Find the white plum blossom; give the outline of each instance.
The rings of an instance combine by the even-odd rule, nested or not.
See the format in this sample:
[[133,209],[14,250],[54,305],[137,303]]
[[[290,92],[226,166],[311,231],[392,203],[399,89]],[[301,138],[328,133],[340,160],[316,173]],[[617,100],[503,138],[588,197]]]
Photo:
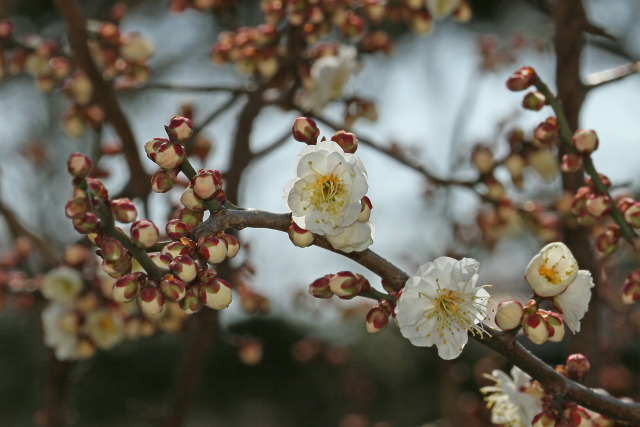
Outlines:
[[70,305],[53,302],[47,306],[42,311],[42,321],[45,344],[53,349],[57,359],[62,361],[67,360],[75,360],[81,357],[78,348],[78,334],[77,336],[78,321],[74,318],[72,309]]
[[580,321],[588,309],[588,305],[591,297],[591,289],[594,285],[590,272],[586,270],[579,270],[577,277],[567,288],[564,292],[554,297],[553,304],[561,315],[564,321],[574,334],[580,331]]
[[590,272],[586,270],[579,270],[577,262],[568,247],[563,242],[555,242],[547,245],[537,255],[533,257],[526,269],[525,279],[537,295],[545,297],[553,297],[553,304],[558,310],[568,327],[575,333],[580,332],[580,321],[588,309],[588,304],[591,297],[591,289],[594,285]]
[[103,308],[92,311],[88,314],[83,328],[94,344],[101,349],[109,349],[113,347],[124,339],[124,322],[120,316],[108,309]]
[[426,6],[429,12],[435,20],[441,20],[445,18],[451,14],[460,4],[463,0],[426,0]]
[[345,228],[343,232],[334,236],[327,235],[326,238],[333,248],[346,253],[362,251],[366,249],[372,244],[375,233],[375,227],[371,221],[363,222],[356,221],[355,223]]
[[578,274],[578,266],[576,261],[568,247],[563,242],[555,242],[547,245],[535,256],[531,260],[526,269],[525,275],[525,279],[528,283],[536,295],[543,297],[552,297],[565,291],[570,284],[574,281]]
[[468,332],[481,334],[485,333],[480,323],[487,318],[487,306],[490,296],[484,288],[477,286],[479,265],[478,261],[466,257],[459,261],[449,257],[440,257],[421,266],[418,271],[418,275],[409,278],[398,300],[395,312],[398,325],[403,336],[417,346],[437,346],[439,356],[448,360],[458,357],[468,340]]
[[292,213],[293,220],[299,227],[319,235],[337,236],[356,221],[361,212],[361,201],[368,189],[368,176],[363,163],[355,154],[345,153],[337,143],[326,139],[315,145],[305,146],[297,156],[294,172],[296,177],[286,184],[283,193],[283,199]]
[[341,96],[345,85],[350,77],[359,67],[357,60],[357,51],[355,47],[347,45],[339,45],[337,55],[326,55],[316,59],[311,67],[310,74],[312,85],[305,93],[301,101],[302,108],[308,111],[319,112],[331,101]]
[[48,272],[44,277],[42,284],[41,291],[44,297],[51,301],[63,303],[69,302],[82,290],[83,282],[81,274],[75,269],[65,266],[61,266]]
[[542,411],[542,392],[536,384],[531,382],[531,377],[516,366],[511,369],[511,376],[500,370],[495,370],[489,375],[485,374],[486,377],[494,381],[494,385],[482,387],[480,391],[486,395],[487,407],[491,409],[491,423],[513,427],[521,427],[530,426],[533,418]]

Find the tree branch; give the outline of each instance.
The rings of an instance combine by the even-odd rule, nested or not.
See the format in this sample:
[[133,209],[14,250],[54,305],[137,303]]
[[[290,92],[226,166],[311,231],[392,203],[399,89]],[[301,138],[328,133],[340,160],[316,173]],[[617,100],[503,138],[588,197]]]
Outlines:
[[621,80],[628,76],[636,74],[640,72],[640,61],[636,61],[606,70],[601,71],[591,74],[585,78],[585,83],[589,90],[600,87],[607,84]]

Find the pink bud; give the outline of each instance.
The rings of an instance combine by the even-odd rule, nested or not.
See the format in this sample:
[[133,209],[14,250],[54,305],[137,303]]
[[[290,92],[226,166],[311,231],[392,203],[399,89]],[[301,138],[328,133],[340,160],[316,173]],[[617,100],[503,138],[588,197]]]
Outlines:
[[578,152],[584,155],[589,155],[598,148],[598,138],[596,132],[590,129],[577,129],[572,138],[572,143]]
[[189,139],[190,139],[193,134],[193,126],[190,119],[185,117],[177,116],[172,118],[168,126],[164,126],[167,134],[172,141],[183,143]]
[[84,217],[73,218],[72,222],[75,230],[82,234],[87,234],[96,232],[100,228],[101,223],[98,217],[94,214],[88,211]]
[[330,279],[330,275],[326,275],[316,280],[309,285],[309,293],[313,296],[317,298],[324,299],[328,299],[332,297],[333,293],[330,288],[329,283]]
[[379,305],[376,305],[367,313],[366,318],[366,326],[367,332],[372,333],[376,333],[380,332],[385,329],[388,324],[389,316],[389,312],[383,307]]
[[70,174],[74,177],[79,178],[83,178],[87,177],[92,168],[92,163],[91,159],[87,156],[83,154],[78,152],[73,152],[69,157],[67,164],[67,169]]
[[306,143],[308,145],[315,145],[320,132],[316,124],[312,119],[305,117],[299,117],[295,119],[292,129],[294,139],[300,142]]
[[110,206],[111,212],[115,220],[124,223],[131,223],[136,219],[137,215],[137,210],[134,204],[127,198],[122,198],[110,201]]
[[206,306],[215,310],[220,310],[228,307],[232,300],[231,284],[219,278],[212,278],[201,285],[199,293],[200,298]]
[[361,211],[359,216],[357,219],[358,222],[365,222],[369,221],[371,213],[372,208],[372,204],[370,200],[367,196],[364,196],[362,200],[361,201]]
[[208,235],[200,238],[197,243],[198,249],[198,254],[210,264],[219,264],[227,258],[227,244],[226,240],[217,238],[216,236]]
[[196,196],[201,199],[206,200],[212,199],[218,190],[222,189],[223,181],[222,175],[219,171],[210,169],[203,169],[198,171],[197,175],[193,178],[192,183],[193,190]]
[[151,182],[152,190],[157,193],[165,193],[172,189],[175,183],[178,172],[178,170],[169,170],[160,169],[152,175]]
[[148,248],[154,246],[158,242],[159,236],[159,231],[153,222],[147,219],[141,219],[133,223],[130,230],[131,240],[138,248]]
[[626,279],[622,289],[622,302],[629,305],[640,301],[640,269],[637,269],[630,273]]
[[223,234],[218,237],[224,239],[227,243],[227,258],[232,258],[236,256],[239,251],[240,247],[240,243],[236,237],[232,235],[228,234]]
[[137,298],[137,302],[142,312],[151,317],[159,315],[163,310],[165,301],[162,292],[157,286],[146,285],[141,288]]
[[360,291],[360,280],[354,273],[347,271],[342,271],[332,276],[329,282],[329,286],[332,292],[340,298],[343,299],[350,299],[356,296]]
[[556,141],[559,129],[559,126],[556,121],[555,117],[550,117],[545,121],[540,123],[536,128],[534,132],[534,136],[537,141],[544,144],[550,144]]
[[125,252],[124,256],[118,259],[111,261],[103,259],[102,266],[103,271],[113,278],[118,278],[122,276],[131,272],[132,264],[131,259],[131,255],[129,252]]
[[89,189],[93,196],[106,203],[107,203],[109,198],[107,189],[101,181],[97,179],[90,178],[86,178],[86,182]]
[[185,297],[186,291],[186,285],[180,278],[175,276],[171,274],[165,274],[160,282],[160,288],[165,299],[171,302],[176,302],[181,300]]
[[196,196],[193,188],[190,184],[185,190],[182,195],[180,200],[182,204],[188,209],[192,211],[199,212],[203,212],[205,209],[203,200]]
[[107,235],[98,235],[95,240],[95,243],[99,246],[101,251],[100,256],[104,259],[108,261],[115,261],[121,258],[125,255],[126,251],[124,247],[121,242]]
[[302,229],[296,224],[292,222],[288,230],[288,234],[291,241],[295,246],[303,248],[311,245],[315,239],[315,235],[311,232],[307,230]]
[[185,156],[184,148],[180,144],[173,142],[165,142],[160,146],[155,154],[155,163],[162,168],[169,170],[174,169],[180,166],[184,160]]
[[627,207],[627,208],[624,212],[624,217],[626,222],[634,228],[640,228],[640,202],[636,202],[631,205]]
[[198,268],[194,260],[190,256],[186,255],[181,255],[174,258],[173,262],[170,265],[170,270],[182,280],[186,283],[192,282],[196,277],[198,272]]
[[569,378],[575,381],[582,382],[588,373],[590,369],[590,364],[587,358],[583,354],[577,353],[569,356],[566,361],[567,371]]
[[198,212],[192,211],[186,208],[182,208],[175,214],[174,219],[180,220],[186,224],[189,228],[193,230],[196,226],[202,223],[203,217],[203,212]]
[[544,319],[541,315],[536,313],[525,317],[523,324],[523,330],[526,336],[534,343],[539,345],[547,341],[549,334],[549,329]]
[[112,297],[116,302],[123,303],[134,300],[137,296],[141,285],[145,284],[146,275],[142,273],[133,273],[131,274],[127,274],[117,279],[114,284]]
[[197,287],[190,287],[186,292],[184,298],[180,302],[180,306],[183,311],[187,314],[193,314],[199,311],[202,307],[203,303],[199,296],[199,291]]
[[169,140],[164,138],[155,138],[150,140],[145,143],[144,147],[147,157],[151,160],[155,162],[156,154],[159,149],[164,143],[169,142]]
[[78,218],[83,218],[88,212],[90,208],[89,199],[82,197],[73,197],[66,203],[65,208],[65,215],[69,218],[73,219]]
[[357,138],[355,134],[340,130],[334,134],[330,139],[335,142],[342,148],[345,153],[355,153],[358,147],[358,142]]
[[534,111],[538,111],[542,109],[546,104],[546,99],[544,95],[539,91],[533,91],[526,94],[523,100],[522,104],[523,108]]
[[570,173],[580,171],[583,167],[583,160],[582,156],[572,153],[567,154],[563,155],[560,167],[562,171],[566,173]]
[[600,233],[596,239],[595,248],[598,254],[603,257],[607,256],[613,253],[617,248],[619,241],[622,236],[620,228],[616,225],[612,224],[608,225],[604,232]]
[[504,301],[499,304],[496,311],[495,320],[496,323],[499,328],[506,331],[512,330],[521,325],[524,312],[524,310],[520,302],[516,300],[512,300],[508,301]]
[[512,74],[508,79],[506,83],[507,88],[512,91],[519,91],[527,89],[527,88],[538,81],[538,77],[532,67],[524,66],[519,69]]
[[591,194],[586,201],[586,208],[589,213],[595,217],[598,218],[606,214],[610,211],[613,204],[612,199],[608,195],[596,194]]
[[173,257],[177,257],[181,255],[193,255],[196,248],[195,242],[188,239],[181,238],[180,240],[168,243],[161,249],[161,253],[170,255]]
[[553,342],[561,342],[564,337],[565,333],[565,329],[563,321],[561,316],[558,313],[546,311],[542,314],[549,327],[549,332],[548,341]]
[[171,240],[178,240],[181,238],[190,236],[191,230],[185,223],[177,219],[172,219],[167,222],[165,229],[168,236]]

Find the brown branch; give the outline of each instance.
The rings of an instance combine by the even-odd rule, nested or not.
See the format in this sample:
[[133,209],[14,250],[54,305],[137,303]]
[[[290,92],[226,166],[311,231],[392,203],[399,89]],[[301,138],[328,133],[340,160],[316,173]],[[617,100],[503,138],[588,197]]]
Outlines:
[[588,89],[593,89],[617,81],[621,80],[628,76],[636,74],[640,72],[640,61],[626,64],[606,70],[601,71],[591,74],[584,79]]
[[292,138],[292,132],[288,129],[283,135],[262,149],[254,152],[252,150],[250,157],[250,161],[253,162],[269,154],[281,146],[285,143]]
[[86,28],[86,23],[78,4],[75,0],[54,0],[55,5],[67,24],[69,39],[74,52],[74,57],[79,67],[83,69],[93,86],[93,99],[98,102],[104,111],[106,118],[112,125],[122,141],[123,150],[130,174],[130,179],[127,185],[129,197],[138,197],[145,199],[150,191],[149,177],[145,172],[139,156],[136,142],[129,123],[118,102],[112,84],[104,79],[92,57],[87,43]]
[[184,144],[187,153],[195,140],[197,135],[201,133],[203,129],[231,107],[234,104],[239,100],[240,96],[243,92],[237,91],[238,92],[233,92],[231,97],[207,116],[201,123],[194,127],[193,134],[187,143]]
[[154,82],[150,82],[143,86],[141,90],[149,89],[158,90],[164,90],[180,92],[229,92],[234,94],[241,93],[247,93],[249,90],[239,87],[231,87],[223,85],[218,86],[216,85],[185,85],[168,83]]

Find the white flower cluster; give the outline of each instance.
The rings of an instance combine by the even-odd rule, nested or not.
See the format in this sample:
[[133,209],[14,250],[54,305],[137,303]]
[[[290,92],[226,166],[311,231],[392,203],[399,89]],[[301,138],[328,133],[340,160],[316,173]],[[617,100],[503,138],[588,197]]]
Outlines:
[[301,228],[325,237],[334,248],[343,252],[362,251],[372,244],[375,230],[373,225],[369,220],[369,210],[363,206],[362,200],[368,190],[368,176],[364,163],[354,154],[346,153],[335,141],[326,140],[314,145],[305,146],[297,156],[294,171],[295,177],[286,184],[283,193],[283,198],[287,206],[292,212],[293,221]]

